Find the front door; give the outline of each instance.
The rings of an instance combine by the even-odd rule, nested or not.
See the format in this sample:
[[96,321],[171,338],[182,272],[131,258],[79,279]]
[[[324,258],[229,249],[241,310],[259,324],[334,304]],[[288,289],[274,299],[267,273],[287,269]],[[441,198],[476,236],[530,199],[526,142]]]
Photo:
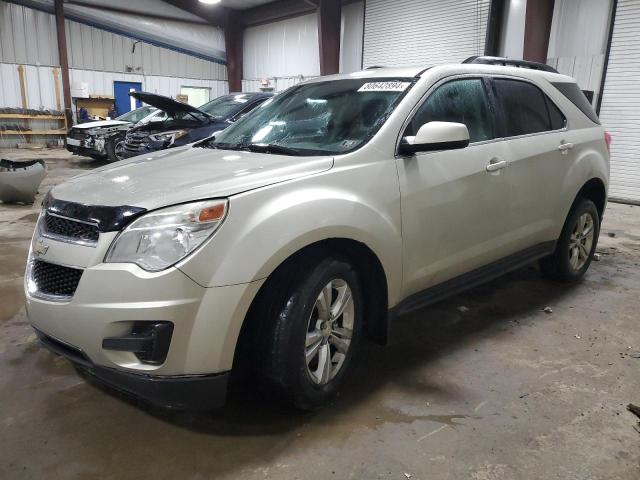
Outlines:
[[409,295],[487,264],[508,254],[509,212],[508,184],[506,176],[507,169],[501,168],[508,164],[504,142],[495,141],[495,123],[488,97],[487,83],[484,79],[464,77],[448,81],[435,89],[418,109],[402,136],[415,135],[420,126],[430,121],[445,121],[463,123],[468,127],[471,145],[462,149],[421,153],[397,159],[402,203],[404,294]]
[[142,83],[136,82],[114,81],[114,89],[115,105],[117,116],[122,115],[141,106],[141,102],[129,96],[130,92],[136,91],[138,92],[142,90]]

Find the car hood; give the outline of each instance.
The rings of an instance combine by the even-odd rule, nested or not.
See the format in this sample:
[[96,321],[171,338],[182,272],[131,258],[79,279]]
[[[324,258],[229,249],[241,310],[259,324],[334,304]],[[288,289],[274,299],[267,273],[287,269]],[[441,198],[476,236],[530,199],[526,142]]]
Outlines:
[[145,92],[131,92],[130,96],[152,106],[164,111],[171,116],[181,113],[198,113],[204,115],[211,116],[197,108],[185,103],[179,102],[166,96]]
[[105,127],[111,127],[125,124],[129,124],[130,122],[115,120],[106,120],[102,121],[89,122],[76,125],[73,126],[72,129],[89,129]]
[[57,199],[91,205],[116,206],[126,205],[152,209],[188,201],[228,196],[261,187],[329,170],[333,164],[333,157],[304,157],[264,154],[241,151],[215,150],[197,147],[185,146],[136,157],[81,174],[53,188],[52,195]]

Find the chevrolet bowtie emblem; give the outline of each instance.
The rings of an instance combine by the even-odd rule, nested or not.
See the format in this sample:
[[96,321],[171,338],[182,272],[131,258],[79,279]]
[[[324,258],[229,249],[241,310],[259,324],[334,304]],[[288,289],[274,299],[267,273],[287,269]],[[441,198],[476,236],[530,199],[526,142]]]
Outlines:
[[47,252],[49,247],[48,245],[44,243],[44,239],[43,238],[39,238],[35,244],[33,248],[33,251],[36,256],[44,256]]

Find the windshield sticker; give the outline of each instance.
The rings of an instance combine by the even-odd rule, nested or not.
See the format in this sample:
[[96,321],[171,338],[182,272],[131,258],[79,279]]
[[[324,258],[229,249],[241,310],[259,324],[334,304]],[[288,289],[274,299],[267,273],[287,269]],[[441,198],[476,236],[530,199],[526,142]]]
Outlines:
[[357,92],[401,92],[405,90],[410,84],[410,82],[390,81],[384,81],[380,82],[370,82],[366,83],[359,88]]

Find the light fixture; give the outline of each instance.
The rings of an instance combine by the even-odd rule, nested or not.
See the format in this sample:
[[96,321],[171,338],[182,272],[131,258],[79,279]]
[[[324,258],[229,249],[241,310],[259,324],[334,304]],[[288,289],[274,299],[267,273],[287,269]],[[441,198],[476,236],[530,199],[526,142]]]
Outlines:
[[199,0],[200,3],[206,4],[210,5],[220,3],[221,0]]

